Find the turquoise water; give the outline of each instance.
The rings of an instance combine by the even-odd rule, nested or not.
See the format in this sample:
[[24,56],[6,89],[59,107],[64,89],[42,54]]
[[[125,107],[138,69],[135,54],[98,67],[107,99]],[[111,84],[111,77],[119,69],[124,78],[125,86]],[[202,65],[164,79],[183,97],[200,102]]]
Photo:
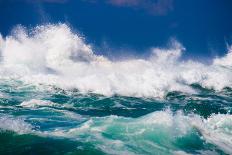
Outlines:
[[[203,88],[198,85],[191,85],[192,89],[196,89],[200,92],[194,95],[190,95],[179,92],[171,92],[166,95],[164,99],[159,100],[148,98],[141,98],[118,96],[107,97],[100,95],[90,93],[86,94],[81,93],[76,90],[64,90],[49,86],[42,86],[38,87],[31,84],[24,84],[23,82],[14,80],[6,80],[1,81],[0,88],[1,95],[0,99],[0,126],[1,130],[0,137],[0,154],[179,154],[183,153],[196,154],[230,154],[231,148],[232,122],[231,112],[232,96],[232,89],[226,88],[219,92]],[[227,141],[231,143],[223,144]]]
[[127,58],[120,60],[111,60],[104,56],[96,55],[91,46],[85,43],[84,38],[73,32],[65,23],[56,25],[44,25],[28,30],[19,26],[9,35],[3,38],[0,34],[0,154],[7,155],[40,155],[87,154],[92,155],[97,154],[109,154],[124,155],[135,154],[186,155],[190,154],[215,155],[232,154],[232,47],[228,48],[228,54],[223,57],[213,59],[207,64],[194,60],[182,60],[181,55],[185,48],[178,41],[173,41],[170,47],[162,48],[152,48],[150,57],[144,58]]

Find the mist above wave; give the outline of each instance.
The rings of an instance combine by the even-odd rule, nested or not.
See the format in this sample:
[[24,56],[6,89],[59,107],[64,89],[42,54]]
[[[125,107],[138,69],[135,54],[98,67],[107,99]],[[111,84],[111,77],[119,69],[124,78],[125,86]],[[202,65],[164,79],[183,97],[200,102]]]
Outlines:
[[188,93],[197,93],[190,85],[196,83],[204,87],[217,90],[232,86],[232,50],[230,49],[225,57],[213,59],[212,64],[207,65],[197,61],[189,60],[186,61],[180,60],[184,48],[180,43],[173,41],[170,47],[164,48],[152,48],[150,58],[144,59],[133,58],[119,61],[113,61],[103,56],[96,55],[90,45],[86,44],[83,38],[74,32],[65,24],[58,24],[56,25],[46,25],[38,26],[31,30],[19,26],[14,29],[11,34],[4,38],[0,36],[0,50],[1,60],[0,78],[16,78],[28,83],[52,85],[66,89],[77,89],[82,92],[92,92],[109,96],[115,94],[126,96],[147,97],[156,97],[160,98],[164,97],[167,92],[174,91],[180,91]]

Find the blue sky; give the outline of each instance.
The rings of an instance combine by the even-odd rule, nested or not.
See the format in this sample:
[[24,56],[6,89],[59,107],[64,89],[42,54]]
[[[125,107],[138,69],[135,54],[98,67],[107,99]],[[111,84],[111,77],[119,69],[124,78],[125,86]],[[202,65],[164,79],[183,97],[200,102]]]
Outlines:
[[75,30],[85,36],[86,41],[94,45],[99,53],[105,53],[111,50],[115,55],[130,50],[132,54],[144,54],[150,47],[163,47],[169,42],[170,38],[174,38],[181,42],[186,49],[185,56],[190,57],[212,57],[225,54],[226,50],[226,43],[232,43],[232,0],[32,0],[0,0],[0,31],[3,36],[7,35],[15,25],[20,24],[28,27],[32,27],[39,24],[50,23],[66,22]]

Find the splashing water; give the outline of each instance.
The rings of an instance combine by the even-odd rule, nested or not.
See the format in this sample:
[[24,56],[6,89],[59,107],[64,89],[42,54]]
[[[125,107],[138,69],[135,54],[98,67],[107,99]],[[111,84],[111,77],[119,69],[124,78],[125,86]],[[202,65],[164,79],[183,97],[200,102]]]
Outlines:
[[180,43],[173,41],[171,46],[167,48],[153,48],[149,57],[145,59],[130,58],[123,60],[113,61],[103,56],[96,55],[90,45],[86,44],[83,38],[76,34],[65,24],[39,26],[31,30],[18,26],[14,29],[11,35],[4,37],[0,36],[0,131],[0,154],[137,154],[232,154],[232,117],[231,113],[232,103],[232,49],[225,57],[213,59],[211,64],[205,64],[197,61],[180,59],[184,48]]

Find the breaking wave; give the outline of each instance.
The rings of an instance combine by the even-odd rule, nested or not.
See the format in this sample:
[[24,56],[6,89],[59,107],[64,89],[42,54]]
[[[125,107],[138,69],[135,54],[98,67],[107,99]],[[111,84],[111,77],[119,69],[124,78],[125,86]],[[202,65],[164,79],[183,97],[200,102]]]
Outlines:
[[[194,154],[204,154],[204,152],[200,152],[205,142],[213,144],[222,150],[226,153],[231,154],[232,152],[231,146],[232,144],[231,134],[232,116],[225,114],[215,114],[206,119],[194,114],[190,115],[183,115],[182,111],[175,114],[168,110],[167,110],[165,111],[159,111],[137,118],[129,118],[117,116],[93,117],[77,126],[71,127],[55,128],[47,129],[44,131],[33,130],[34,126],[27,123],[22,119],[9,116],[3,116],[0,120],[1,125],[0,126],[1,130],[8,130],[16,132],[20,134],[24,134],[26,133],[49,137],[61,137],[93,144],[99,149],[108,154],[153,154],[154,149],[159,154],[179,154],[183,153],[187,155],[188,149],[184,150],[181,144],[184,143],[186,148],[191,147],[196,149]],[[208,147],[208,151],[216,149]],[[193,141],[197,141],[196,145]]]
[[0,122],[0,131],[3,130],[9,131],[13,131],[18,133],[21,134],[32,133],[33,129],[33,126],[28,123],[25,122],[23,118],[15,118],[14,116],[8,115],[2,115],[1,113]]
[[229,49],[228,54],[221,58],[215,58],[211,64],[204,64],[200,62],[191,60],[180,60],[184,48],[180,43],[173,41],[170,47],[164,48],[155,48],[151,49],[151,54],[147,59],[130,58],[123,60],[113,61],[103,56],[94,54],[91,46],[85,43],[84,39],[74,32],[65,24],[58,24],[56,25],[49,25],[37,26],[31,30],[18,26],[12,32],[12,34],[5,37],[0,37],[0,43],[1,65],[0,74],[1,78],[13,78],[21,80],[27,83],[51,85],[65,89],[77,89],[81,92],[90,92],[110,96],[116,94],[124,96],[163,98],[169,91],[179,91],[187,93],[198,93],[189,85],[198,84],[205,88],[220,90],[226,87],[232,87],[232,49]]

